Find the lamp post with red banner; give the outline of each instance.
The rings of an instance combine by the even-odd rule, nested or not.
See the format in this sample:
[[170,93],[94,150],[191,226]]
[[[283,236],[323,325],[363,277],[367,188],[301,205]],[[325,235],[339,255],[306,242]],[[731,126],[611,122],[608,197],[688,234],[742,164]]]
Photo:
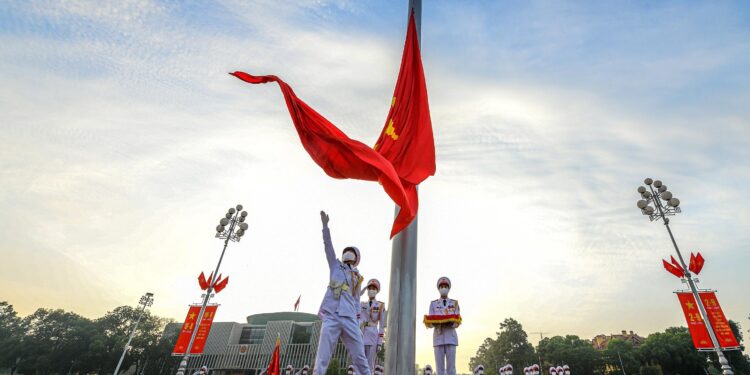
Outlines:
[[[247,211],[242,211],[243,206],[239,204],[234,208],[230,208],[223,218],[220,221],[216,228],[216,233],[215,237],[224,240],[224,246],[214,272],[214,277],[210,277],[208,287],[204,296],[202,305],[196,321],[201,323],[207,306],[215,288],[219,280],[218,274],[226,250],[230,241],[239,242],[249,227],[247,223],[244,222],[247,216]],[[176,375],[184,375],[186,370],[191,349],[195,340],[198,329],[194,329],[184,355]]]
[[732,375],[734,374],[723,352],[710,321],[704,305],[699,295],[698,289],[689,268],[685,262],[669,225],[670,221],[668,217],[681,212],[679,199],[675,198],[663,183],[659,180],[654,180],[650,178],[646,178],[644,182],[648,187],[640,186],[637,190],[642,199],[637,202],[637,206],[641,211],[643,215],[649,216],[650,221],[662,220],[666,228],[675,249],[687,283],[696,301],[699,311],[704,322],[714,348],[716,352],[724,375]]

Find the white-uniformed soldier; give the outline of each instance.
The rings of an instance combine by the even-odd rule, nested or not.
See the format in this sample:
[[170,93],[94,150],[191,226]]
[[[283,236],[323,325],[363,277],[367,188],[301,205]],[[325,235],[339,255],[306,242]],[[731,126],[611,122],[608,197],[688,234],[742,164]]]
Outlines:
[[373,375],[384,375],[384,370],[383,366],[379,365],[376,365],[373,372]]
[[474,370],[474,375],[484,375],[484,366],[480,364]]
[[353,365],[349,365],[347,369],[347,375],[355,375],[355,369]]
[[383,343],[386,324],[386,316],[385,303],[374,299],[380,290],[380,282],[376,279],[370,279],[366,285],[366,291],[369,299],[360,303],[361,307],[360,316],[360,324],[362,328],[365,354],[367,358],[370,369],[374,371],[378,351]]
[[284,371],[285,371],[285,375],[293,375],[294,373],[294,369],[292,365],[288,365]]
[[295,375],[309,375],[309,367],[308,365],[304,365]]
[[424,375],[433,375],[433,371],[432,367],[428,364],[429,365],[426,365],[423,371]]
[[[437,375],[456,375],[456,367],[455,363],[456,355],[456,347],[458,344],[456,329],[460,324],[456,323],[434,324],[433,341]],[[441,298],[432,301],[430,306],[429,315],[458,315],[460,312],[458,301],[448,298],[448,294],[451,287],[451,281],[446,277],[442,277],[438,279],[437,285]]]
[[550,375],[556,375],[558,374],[557,367],[553,366],[554,367],[550,367],[549,372]]
[[371,375],[365,354],[362,333],[359,327],[357,316],[360,308],[359,299],[363,278],[359,273],[356,267],[360,260],[360,251],[355,247],[346,247],[343,251],[341,260],[337,259],[332,243],[330,232],[328,227],[329,217],[324,211],[320,212],[323,228],[324,247],[329,270],[329,284],[319,310],[318,316],[322,321],[316,358],[313,373],[315,375],[325,375],[330,359],[338,339],[341,338],[348,352],[359,375]]
[[513,368],[512,364],[508,364],[506,367],[506,373],[510,375],[514,374],[513,373]]
[[562,368],[564,375],[570,375],[570,369],[568,365],[563,365]]

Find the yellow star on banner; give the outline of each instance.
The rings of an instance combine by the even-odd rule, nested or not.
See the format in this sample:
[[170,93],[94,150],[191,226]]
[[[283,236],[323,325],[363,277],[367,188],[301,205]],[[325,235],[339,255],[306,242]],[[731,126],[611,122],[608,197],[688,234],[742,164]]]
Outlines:
[[687,303],[686,301],[686,306],[689,310],[694,309],[694,305],[695,306],[693,303],[688,301]]

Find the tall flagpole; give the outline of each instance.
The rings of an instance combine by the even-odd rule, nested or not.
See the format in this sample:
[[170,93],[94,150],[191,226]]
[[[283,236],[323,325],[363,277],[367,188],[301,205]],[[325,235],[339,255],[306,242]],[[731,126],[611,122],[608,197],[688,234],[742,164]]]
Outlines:
[[[416,287],[417,265],[417,239],[418,219],[416,216],[409,226],[394,237],[392,245],[391,267],[388,303],[390,307],[387,311],[388,330],[385,360],[386,374],[413,374],[415,370],[415,341],[416,319]],[[421,43],[421,0],[409,0],[409,10],[406,18],[408,23],[411,12],[414,12],[417,40]],[[398,215],[399,210],[397,206],[394,215]]]

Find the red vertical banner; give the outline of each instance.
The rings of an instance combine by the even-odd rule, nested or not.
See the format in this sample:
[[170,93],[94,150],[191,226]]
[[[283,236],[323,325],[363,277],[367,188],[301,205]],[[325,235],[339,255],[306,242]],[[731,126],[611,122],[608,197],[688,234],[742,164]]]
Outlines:
[[715,292],[699,292],[700,297],[706,310],[707,315],[719,343],[722,348],[734,348],[739,347],[739,343],[734,335],[715,294]]
[[[200,305],[191,305],[173,350],[172,355],[184,355],[195,327],[201,307]],[[205,310],[194,341],[189,354],[202,354],[218,305],[208,305]]]
[[678,292],[677,295],[684,313],[693,342],[696,349],[713,349],[713,345],[701,315],[695,299],[691,292]]
[[217,311],[218,305],[210,305],[206,307],[206,308],[202,319],[197,331],[193,345],[190,352],[196,354],[202,354],[204,349],[205,344],[209,334],[216,311]]

